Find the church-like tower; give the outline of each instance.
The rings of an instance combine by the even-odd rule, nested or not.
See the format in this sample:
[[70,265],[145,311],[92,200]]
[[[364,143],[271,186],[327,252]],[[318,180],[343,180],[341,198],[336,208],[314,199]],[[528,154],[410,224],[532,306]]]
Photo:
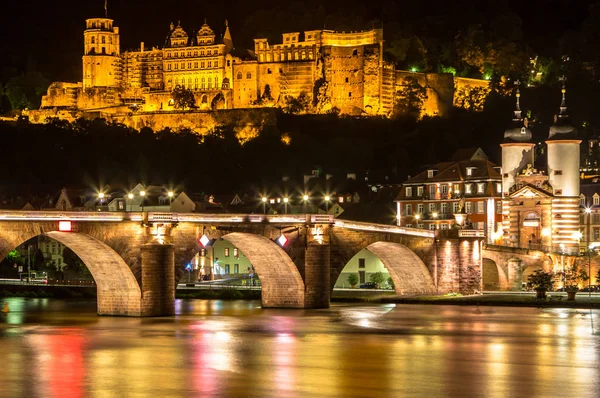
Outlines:
[[553,244],[570,249],[579,248],[579,206],[580,184],[579,177],[580,155],[580,140],[576,128],[569,123],[566,102],[566,90],[563,77],[562,98],[559,115],[556,116],[554,125],[550,127],[549,136],[546,141],[548,158],[548,171],[549,183],[553,189],[554,196],[552,210],[553,225],[552,236]]
[[83,77],[83,89],[95,87],[116,87],[121,85],[121,67],[120,48],[119,27],[113,27],[113,20],[106,18],[94,18],[86,20],[86,29],[84,33]]
[[[520,96],[519,83],[517,80],[516,85],[516,108],[515,108],[511,126],[504,132],[504,140],[501,145],[502,151],[502,181],[503,203],[503,229],[506,235],[510,229],[511,220],[508,216],[510,199],[508,197],[511,192],[516,188],[516,176],[529,165],[534,165],[535,144],[531,142],[532,134],[527,125],[527,120],[523,118],[520,106]],[[513,224],[519,220],[512,220]]]

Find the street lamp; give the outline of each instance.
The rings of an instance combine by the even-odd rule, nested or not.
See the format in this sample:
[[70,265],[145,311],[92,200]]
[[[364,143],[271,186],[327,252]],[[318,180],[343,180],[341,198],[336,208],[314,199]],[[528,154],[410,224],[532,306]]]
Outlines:
[[287,214],[287,207],[289,202],[289,198],[287,197],[286,197],[283,199],[284,203],[285,214]]
[[171,191],[168,192],[169,201],[170,209],[168,210],[171,210],[171,207],[172,199],[174,195],[175,194]]
[[134,197],[134,194],[133,193],[129,193],[128,195],[129,203],[129,211],[133,210],[132,209],[132,203],[131,203]]
[[140,196],[142,197],[141,206],[141,210],[143,214],[144,211],[144,201],[146,192],[143,189],[141,192],[140,190]]
[[331,199],[329,195],[326,195],[324,199],[325,199],[326,209],[326,213],[328,213],[328,206],[330,199]]
[[263,210],[263,214],[266,214],[266,205],[267,199],[266,197],[262,197]]
[[307,213],[307,203],[309,199],[309,196],[305,194],[304,196],[303,194],[303,203],[304,213]]

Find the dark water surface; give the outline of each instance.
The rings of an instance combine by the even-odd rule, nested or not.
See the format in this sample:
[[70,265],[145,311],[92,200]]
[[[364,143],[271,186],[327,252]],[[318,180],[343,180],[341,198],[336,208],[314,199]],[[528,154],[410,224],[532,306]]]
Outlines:
[[176,317],[151,319],[97,317],[95,301],[8,298],[11,313],[0,316],[0,397],[361,397],[600,397],[600,311],[592,310],[416,305],[352,305],[335,304],[328,310],[262,310],[258,301],[176,300]]

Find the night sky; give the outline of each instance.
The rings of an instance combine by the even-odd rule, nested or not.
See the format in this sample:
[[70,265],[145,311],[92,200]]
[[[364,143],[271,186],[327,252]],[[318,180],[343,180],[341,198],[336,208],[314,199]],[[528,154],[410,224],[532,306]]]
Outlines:
[[[422,28],[426,17],[447,16],[453,25],[451,34],[477,20],[485,20],[503,12],[516,12],[523,20],[524,38],[534,50],[540,53],[551,52],[559,38],[568,30],[578,30],[586,16],[589,5],[595,2],[591,0],[530,0],[522,2],[495,0],[484,1],[448,0],[415,1],[389,0],[370,2],[346,0],[309,0],[302,2],[285,2],[270,0],[248,1],[244,0],[216,1],[179,0],[171,2],[148,0],[109,0],[109,17],[114,19],[121,30],[122,50],[138,47],[141,40],[148,46],[157,45],[162,46],[171,21],[181,20],[182,25],[188,32],[201,26],[205,17],[217,34],[222,33],[224,19],[229,20],[234,42],[237,47],[252,48],[252,37],[263,35],[276,40],[281,31],[321,28],[329,20],[329,27],[345,18],[341,26],[364,25],[353,29],[367,28],[376,20],[383,20],[385,24],[396,22],[403,24],[416,23],[415,30]],[[101,17],[104,13],[104,0],[64,0],[59,2],[28,0],[4,0],[2,7],[2,22],[0,26],[0,53],[3,59],[1,67],[23,68],[27,65],[33,65],[53,80],[80,80],[80,60],[83,43],[84,19],[92,17]]]

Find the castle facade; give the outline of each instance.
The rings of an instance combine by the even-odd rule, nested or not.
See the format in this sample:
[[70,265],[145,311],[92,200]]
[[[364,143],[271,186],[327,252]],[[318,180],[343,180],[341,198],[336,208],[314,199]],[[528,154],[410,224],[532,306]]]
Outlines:
[[186,32],[179,23],[171,25],[163,48],[147,48],[143,43],[134,51],[121,52],[119,28],[109,18],[91,18],[86,21],[82,62],[82,83],[53,82],[42,100],[41,114],[35,117],[58,116],[80,112],[114,115],[132,113],[141,114],[177,111],[172,96],[173,89],[178,86],[193,91],[198,110],[241,109],[264,107],[284,107],[292,98],[301,99],[309,104],[309,113],[326,113],[336,109],[344,114],[361,115],[390,115],[393,110],[396,91],[401,88],[407,76],[412,76],[427,89],[428,97],[423,114],[442,115],[452,106],[455,88],[463,86],[488,86],[486,81],[456,78],[451,75],[413,73],[398,70],[383,58],[384,44],[382,29],[354,32],[339,32],[324,30],[284,33],[281,43],[272,44],[265,38],[254,38],[254,49],[237,56],[227,21],[223,36],[219,38],[206,22],[197,32]]

